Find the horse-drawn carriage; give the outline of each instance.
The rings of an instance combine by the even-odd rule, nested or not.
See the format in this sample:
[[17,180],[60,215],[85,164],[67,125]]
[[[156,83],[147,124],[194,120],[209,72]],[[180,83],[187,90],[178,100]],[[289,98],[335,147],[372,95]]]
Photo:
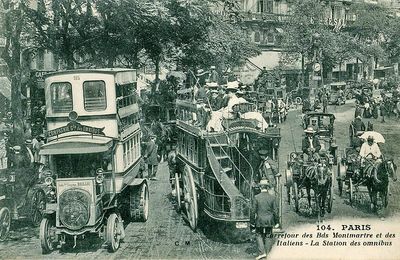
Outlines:
[[[200,216],[208,217],[207,226],[217,223],[221,237],[225,234],[232,240],[248,239],[250,228],[251,207],[255,191],[258,170],[262,160],[257,151],[265,150],[269,158],[277,163],[279,170],[278,157],[278,151],[280,139],[280,128],[268,128],[260,122],[265,122],[261,114],[254,111],[255,107],[252,103],[246,103],[235,105],[232,112],[222,111],[213,111],[204,104],[194,104],[190,96],[184,95],[188,91],[182,90],[178,93],[178,98],[176,102],[177,110],[177,120],[176,129],[178,137],[176,155],[176,167],[171,168],[175,171],[170,173],[171,181],[177,204],[177,208],[186,214],[190,227],[196,230]],[[275,189],[279,213],[281,217],[281,187],[279,178],[277,175]],[[205,125],[196,121],[204,112],[204,108],[211,114],[211,118]],[[219,114],[227,116],[215,117]],[[212,123],[218,123],[217,125],[211,126]],[[257,120],[252,117],[258,115]]]
[[[385,209],[388,204],[388,190],[389,176],[396,180],[396,171],[397,167],[394,163],[392,159],[388,159],[383,154],[381,158],[375,158],[371,153],[364,157],[361,157],[358,147],[352,146],[344,149],[337,170],[337,176],[339,195],[342,196],[345,188],[349,199],[350,204],[353,205],[358,200],[359,202],[363,198],[362,194],[368,194],[371,202],[371,208],[376,212],[380,203]],[[365,140],[372,135],[377,143],[384,143],[384,139],[382,135],[373,131],[368,131],[360,135],[360,139]],[[381,202],[378,202],[378,193],[380,194]]]
[[341,105],[345,104],[346,100],[347,92],[347,86],[346,82],[335,82],[330,84],[330,89],[329,94],[330,92],[328,103],[334,105]]
[[335,116],[330,113],[326,113],[312,112],[304,115],[302,124],[304,129],[311,126],[315,132],[315,135],[317,135],[320,141],[322,150],[326,150],[332,157],[334,165],[337,161],[337,151],[338,145],[337,147],[336,141],[334,137],[334,126]]
[[314,199],[314,208],[317,213],[318,217],[325,215],[325,208],[328,213],[330,213],[332,209],[333,199],[333,192],[332,159],[329,154],[320,155],[318,159],[312,158],[305,159],[303,152],[291,152],[288,157],[286,173],[286,185],[289,205],[291,202],[291,198],[293,198],[296,213],[300,211],[300,201],[305,195],[303,191],[305,188],[309,209],[312,209],[312,196]]

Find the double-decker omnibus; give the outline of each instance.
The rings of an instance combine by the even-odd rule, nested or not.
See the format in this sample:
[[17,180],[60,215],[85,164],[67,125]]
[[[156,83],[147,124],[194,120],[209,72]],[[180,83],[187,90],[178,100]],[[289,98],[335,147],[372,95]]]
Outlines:
[[[110,251],[114,252],[119,248],[120,242],[124,237],[123,219],[146,221],[148,217],[148,207],[149,193],[147,181],[143,176],[143,165],[140,147],[141,141],[141,132],[139,124],[139,112],[136,89],[136,71],[131,69],[91,69],[89,70],[75,70],[55,72],[47,75],[45,81],[46,116],[47,124],[47,143],[43,145],[40,154],[46,158],[46,170],[41,174],[49,176],[47,183],[54,186],[55,195],[54,200],[47,203],[45,214],[40,227],[40,240],[43,253],[48,253],[54,249],[57,243],[64,245],[67,237],[72,237],[75,245],[78,238],[86,233],[98,233],[106,242]],[[50,176],[56,176],[53,180]]]
[[[259,151],[267,152],[269,158],[273,160],[279,171],[278,153],[280,140],[280,129],[260,125],[261,114],[256,110],[256,106],[250,102],[234,105],[231,112],[223,108],[218,111],[212,111],[210,101],[197,102],[194,98],[192,88],[179,89],[176,104],[177,119],[176,124],[177,138],[176,163],[175,172],[171,173],[174,192],[176,196],[178,209],[183,210],[192,229],[196,230],[201,212],[211,220],[206,222],[210,225],[214,222],[220,228],[219,233],[236,240],[248,239],[250,228],[251,209],[253,198],[262,160]],[[274,179],[276,196],[279,207],[279,216],[281,216],[281,187],[279,173],[272,177]],[[215,121],[221,120],[221,126],[217,128],[210,128],[210,123],[219,112],[223,116]]]

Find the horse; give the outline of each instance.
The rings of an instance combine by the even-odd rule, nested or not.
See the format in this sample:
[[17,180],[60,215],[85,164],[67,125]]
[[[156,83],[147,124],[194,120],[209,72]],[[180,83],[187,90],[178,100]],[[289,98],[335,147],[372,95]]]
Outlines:
[[314,192],[314,198],[315,198],[318,217],[324,217],[325,211],[326,200],[328,192],[332,184],[331,170],[327,166],[325,160],[321,160],[321,162],[316,162],[311,165],[306,167],[305,172],[304,181],[304,185],[306,189],[309,208],[311,208],[311,188]]
[[388,198],[389,176],[395,181],[397,181],[396,170],[397,172],[397,166],[394,164],[393,159],[383,159],[382,162],[375,163],[372,161],[367,161],[367,165],[365,167],[366,175],[367,177],[366,184],[370,198],[371,204],[371,209],[375,212],[377,212],[378,196],[378,192],[381,197],[383,203],[383,207],[386,208],[388,204]]

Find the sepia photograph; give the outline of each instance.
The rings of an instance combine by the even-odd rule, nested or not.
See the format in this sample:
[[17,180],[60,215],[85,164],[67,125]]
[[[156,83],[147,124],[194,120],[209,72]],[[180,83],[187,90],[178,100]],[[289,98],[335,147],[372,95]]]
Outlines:
[[397,168],[400,163],[400,0],[0,0],[0,259],[160,259],[393,260],[400,259],[400,183],[397,179]]

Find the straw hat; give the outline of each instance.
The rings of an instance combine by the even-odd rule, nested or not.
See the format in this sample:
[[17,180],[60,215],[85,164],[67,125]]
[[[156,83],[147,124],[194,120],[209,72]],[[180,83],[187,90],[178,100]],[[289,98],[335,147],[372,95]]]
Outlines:
[[312,127],[309,127],[303,131],[306,133],[315,133],[315,131]]

